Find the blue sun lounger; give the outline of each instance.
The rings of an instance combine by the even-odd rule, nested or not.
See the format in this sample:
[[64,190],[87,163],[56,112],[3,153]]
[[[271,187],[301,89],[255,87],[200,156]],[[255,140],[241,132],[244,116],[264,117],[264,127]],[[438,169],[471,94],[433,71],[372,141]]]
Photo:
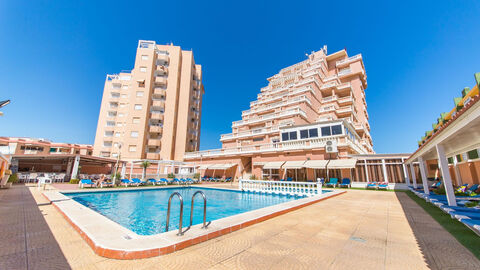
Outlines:
[[337,185],[339,185],[339,187],[345,187],[350,188],[351,186],[351,180],[348,178],[343,178],[341,183]]
[[84,188],[85,185],[90,185],[90,187],[92,187],[96,184],[90,179],[82,179],[79,184],[80,189],[81,188]]
[[327,187],[336,187],[338,183],[338,179],[336,178],[330,178],[329,182],[324,185]]
[[126,187],[131,184],[134,182],[132,182],[128,179],[122,179],[120,180],[122,185],[123,183],[125,186]]

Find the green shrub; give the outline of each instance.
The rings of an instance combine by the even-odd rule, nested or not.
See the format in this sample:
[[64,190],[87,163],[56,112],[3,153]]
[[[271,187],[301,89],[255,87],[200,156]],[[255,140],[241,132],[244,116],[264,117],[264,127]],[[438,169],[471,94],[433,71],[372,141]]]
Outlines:
[[78,179],[72,179],[68,182],[71,184],[77,184],[81,181]]
[[441,186],[434,190],[434,193],[440,195],[445,195],[446,193],[444,185],[442,184]]
[[13,183],[17,183],[18,181],[18,177],[16,173],[15,173],[11,175],[10,176],[8,180],[8,182]]
[[478,201],[468,201],[470,202],[466,202],[465,205],[467,207],[473,207],[478,206],[480,202]]
[[252,174],[252,176],[251,174],[249,179],[252,180],[256,180],[256,176]]
[[112,173],[111,177],[112,181],[115,177],[116,180],[120,180],[121,178],[121,173],[117,172],[118,173]]
[[170,172],[167,176],[167,178],[175,178],[175,174],[171,173]]
[[195,179],[200,179],[200,173],[195,173],[193,177]]

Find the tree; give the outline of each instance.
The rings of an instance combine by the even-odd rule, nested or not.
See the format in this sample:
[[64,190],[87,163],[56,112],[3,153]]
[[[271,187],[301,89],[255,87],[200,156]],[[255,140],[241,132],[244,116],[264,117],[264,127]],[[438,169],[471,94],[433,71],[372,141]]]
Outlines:
[[146,174],[146,169],[152,164],[148,161],[146,160],[141,163],[141,167],[143,168],[142,177],[143,180],[145,180]]

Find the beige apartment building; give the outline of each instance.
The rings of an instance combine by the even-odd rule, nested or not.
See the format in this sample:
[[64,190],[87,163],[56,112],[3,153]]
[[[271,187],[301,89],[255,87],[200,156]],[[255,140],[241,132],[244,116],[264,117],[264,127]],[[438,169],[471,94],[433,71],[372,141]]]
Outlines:
[[[325,177],[329,168],[330,177],[353,177],[357,159],[352,156],[374,154],[373,149],[365,93],[367,86],[367,78],[361,54],[349,57],[345,49],[328,55],[324,46],[321,50],[309,54],[306,60],[283,69],[277,74],[267,79],[268,85],[262,88],[256,100],[250,103],[250,108],[242,112],[242,119],[232,123],[232,133],[221,135],[222,148],[210,150],[185,153],[185,160],[202,164],[199,168],[204,175],[213,176],[248,177],[253,175],[258,179],[285,179],[291,177],[301,180],[312,180],[318,177]],[[402,158],[397,161],[401,167]]]
[[123,72],[113,75],[107,75],[105,83],[95,140],[93,152],[95,156],[115,158],[120,156],[122,160],[138,160],[142,159],[157,160],[183,160],[185,152],[197,151],[199,149],[202,99],[204,92],[202,81],[202,67],[195,63],[192,51],[182,50],[180,46],[168,45],[159,45],[152,41],[139,40],[134,67],[130,72]]

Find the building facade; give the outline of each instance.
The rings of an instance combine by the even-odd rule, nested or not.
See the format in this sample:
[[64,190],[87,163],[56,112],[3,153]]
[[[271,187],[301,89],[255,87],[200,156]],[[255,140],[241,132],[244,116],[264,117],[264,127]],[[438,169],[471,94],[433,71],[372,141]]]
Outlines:
[[[312,180],[318,177],[352,177],[356,162],[350,155],[374,153],[369,123],[365,93],[367,87],[366,74],[361,53],[350,58],[345,49],[328,55],[325,47],[319,51],[311,53],[306,60],[283,69],[277,74],[268,79],[268,85],[260,90],[257,100],[250,103],[250,109],[242,112],[242,120],[232,122],[232,133],[221,135],[222,149],[185,153],[185,161],[202,163],[199,169],[207,175],[228,175],[232,177],[254,177],[258,179],[275,179],[294,178],[300,180]],[[327,169],[329,164],[331,169]]]
[[204,93],[204,88],[202,82],[202,67],[195,63],[192,51],[182,50],[179,46],[169,45],[159,45],[152,41],[139,40],[134,67],[130,72],[123,72],[113,75],[107,75],[106,79],[98,122],[93,152],[95,156],[115,158],[119,157],[123,160],[138,160],[142,159],[159,160],[182,160],[185,152],[195,151],[199,150],[200,134],[202,97]]
[[91,156],[93,152],[93,145],[81,144],[59,143],[50,141],[45,139],[26,138],[14,137],[0,137],[0,153],[6,156],[32,155],[43,155],[41,156],[50,155],[80,155]]

